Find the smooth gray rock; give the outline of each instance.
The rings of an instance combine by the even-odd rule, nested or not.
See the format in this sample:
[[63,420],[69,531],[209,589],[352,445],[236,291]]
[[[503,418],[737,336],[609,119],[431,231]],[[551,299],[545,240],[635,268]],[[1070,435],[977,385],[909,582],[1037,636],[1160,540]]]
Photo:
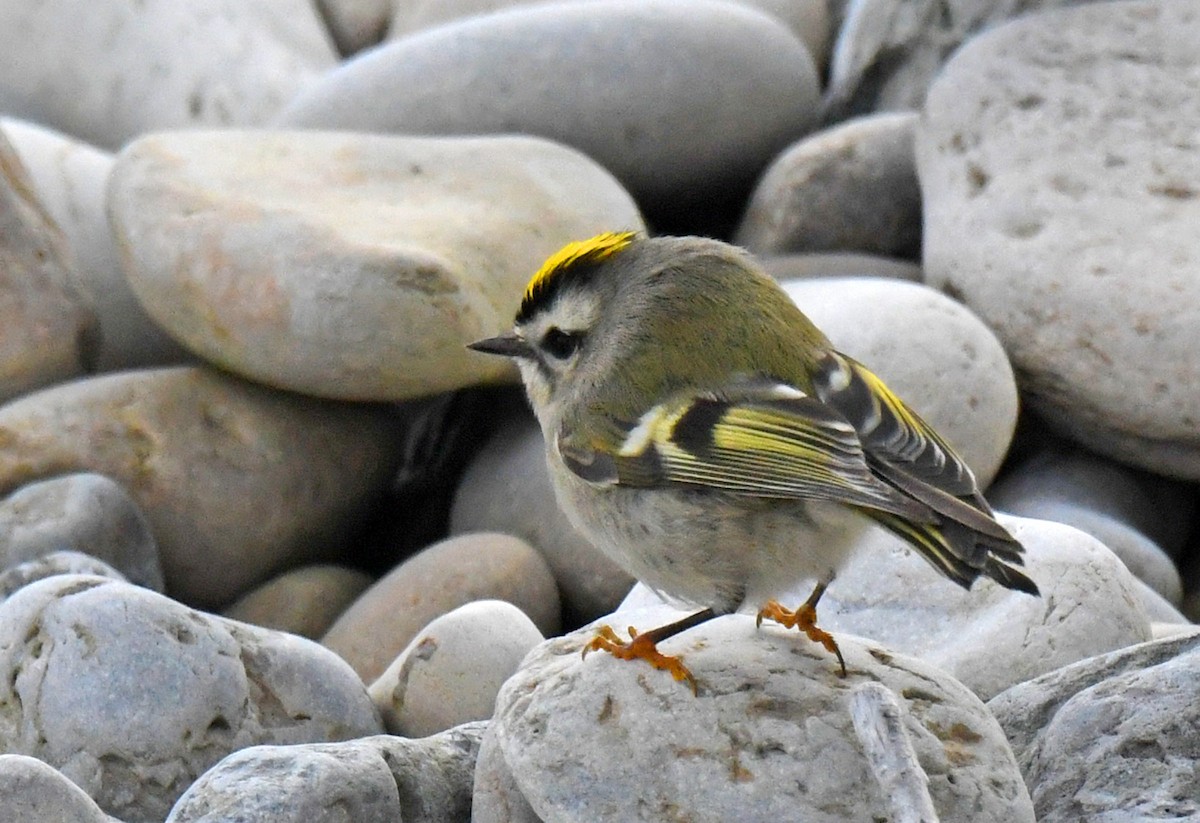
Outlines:
[[18,754],[0,754],[0,819],[14,823],[122,823],[102,812],[100,808],[84,791],[55,769],[38,759]]
[[826,120],[833,121],[871,112],[920,109],[929,85],[948,57],[961,45],[986,28],[1024,13],[1063,5],[1080,0],[850,0],[833,48],[829,82],[825,96]]
[[1129,0],[1092,4],[1025,17],[981,34],[959,50],[932,86],[918,130],[917,151],[925,215],[924,263],[927,282],[963,300],[997,332],[1021,377],[1023,399],[1053,427],[1098,452],[1158,473],[1185,479],[1200,479],[1200,395],[1191,388],[1200,383],[1200,290],[1194,288],[1200,241],[1193,230],[1200,218],[1200,154],[1194,150],[1194,136],[1200,128],[1196,75],[1200,68],[1200,7],[1192,3]]
[[35,756],[58,768],[110,813],[130,823],[162,821],[173,803],[201,773],[227,754],[250,745],[324,742],[380,733],[380,721],[362,683],[340,659],[313,642],[200,613],[143,588],[98,577],[68,575],[31,583],[0,604],[0,703],[11,708],[0,716],[0,749]]
[[410,737],[425,737],[471,721],[491,719],[498,689],[515,672],[524,656],[545,638],[534,623],[518,607],[500,600],[477,600],[438,617],[426,626],[368,689],[389,733]]
[[629,591],[635,580],[576,530],[558,506],[546,463],[545,446],[540,428],[528,410],[507,416],[492,439],[481,449],[462,476],[452,505],[449,528],[452,535],[491,530],[518,536],[537,549],[551,569],[558,586],[568,623],[577,625],[613,611]]
[[341,548],[385,489],[399,462],[402,436],[387,408],[321,401],[267,389],[209,369],[183,367],[116,373],[46,389],[0,407],[0,493],[8,493],[32,480],[78,470],[105,474],[125,488],[151,524],[168,590],[193,605],[222,606],[277,570],[331,554]]
[[963,456],[984,489],[991,482],[1007,453],[1016,424],[1018,405],[1016,382],[1003,347],[992,332],[970,310],[927,286],[882,278],[827,278],[784,283],[787,293],[840,350],[866,364],[923,417]]
[[0,569],[36,559],[55,552],[70,551],[92,556],[113,566],[130,582],[158,591],[163,591],[164,583],[156,542],[147,520],[127,491],[110,478],[93,472],[65,475],[25,485],[0,502]]
[[69,0],[43,0],[37,3],[7,2],[0,5],[0,53],[6,54],[7,69],[0,83],[0,110],[59,129],[105,148],[113,148],[146,131],[171,128],[262,124],[298,91],[336,60],[310,0],[275,0],[259,3],[219,0],[199,4],[162,2],[128,3],[121,0],[95,0],[81,5]]
[[0,402],[45,385],[79,375],[93,367],[98,353],[98,328],[90,294],[80,290],[71,272],[71,262],[63,235],[39,199],[30,176],[4,133],[0,130],[0,239],[0,330]]
[[1063,503],[1057,504],[1048,501],[1043,505],[1025,508],[1021,514],[1071,525],[1095,537],[1114,552],[1138,579],[1145,583],[1169,603],[1178,606],[1182,601],[1182,581],[1174,562],[1150,539],[1132,527],[1105,513]]
[[204,774],[175,805],[166,823],[312,823],[465,823],[470,816],[473,770],[486,723],[470,723],[429,738],[413,740],[391,736],[374,736],[340,743],[252,747],[230,755]]
[[115,232],[126,255],[130,284],[151,315],[200,356],[255,381],[316,396],[355,400],[401,400],[511,378],[515,371],[506,360],[466,350],[466,345],[510,326],[526,283],[547,257],[567,243],[609,230],[641,229],[642,221],[632,200],[607,172],[579,153],[548,141],[522,136],[440,138],[313,132],[162,133],[141,139],[123,150],[113,171],[109,200]]
[[124,582],[129,582],[121,572],[104,562],[92,556],[73,551],[56,551],[33,560],[26,561],[10,567],[0,572],[0,602],[23,587],[39,580],[58,575],[77,574],[96,576]]
[[[989,580],[979,580],[970,592],[954,585],[892,535],[876,530],[863,543],[820,602],[820,625],[838,637],[840,631],[870,638],[952,674],[985,700],[1014,684],[1092,656],[1148,640],[1151,636],[1150,622],[1141,601],[1137,581],[1115,555],[1095,539],[1071,527],[1047,521],[1029,520],[1000,514],[1000,521],[1027,549],[1027,573],[1041,588],[1040,598],[1008,590]],[[783,600],[798,606],[810,593],[800,589]]]
[[758,181],[733,240],[759,255],[795,252],[857,252],[915,259],[920,257],[921,231],[921,202],[912,142],[918,114],[904,112],[862,117],[810,135],[789,147],[774,159]]
[[[582,822],[784,820],[837,823],[849,820],[900,819],[892,781],[879,782],[877,747],[852,720],[851,704],[862,689],[881,685],[894,696],[903,733],[890,741],[922,771],[931,801],[943,820],[1034,821],[1032,810],[1013,757],[998,725],[978,699],[951,677],[926,664],[847,635],[839,639],[850,673],[840,679],[833,657],[793,631],[767,626],[757,630],[751,616],[733,615],[716,619],[662,643],[664,654],[680,654],[699,682],[699,694],[642,661],[622,661],[600,651],[580,660],[580,648],[593,634],[587,629],[546,642],[533,651],[501,691],[488,735],[497,737],[491,756],[501,756],[529,806],[545,820]],[[622,630],[630,622],[645,630],[679,617],[678,611],[662,608],[612,616]],[[506,819],[475,816],[476,823]],[[496,775],[495,765],[478,766]],[[491,800],[480,808],[498,808]]]
[[1193,486],[1127,466],[1064,441],[1052,439],[1007,471],[1003,480],[989,490],[989,500],[997,507],[1014,514],[1045,519],[1056,519],[1040,512],[1070,506],[1107,515],[1143,535],[1173,558],[1179,556],[1191,533],[1193,516],[1197,506]]
[[1004,691],[988,703],[1013,745],[1042,823],[1085,820],[1107,823],[1138,819],[1192,819],[1200,815],[1200,753],[1197,749],[1196,729],[1200,724],[1200,634],[1195,634],[1145,643],[1080,662]]
[[[394,40],[417,31],[464,18],[519,6],[532,5],[542,0],[395,0],[388,36]],[[830,15],[826,0],[735,0],[747,6],[758,9],[779,18],[808,48],[815,62],[822,68],[828,64],[831,39]],[[344,3],[364,3],[369,0],[331,0]]]
[[496,734],[485,734],[481,743],[475,771],[472,804],[472,823],[543,823],[543,819],[534,811],[525,798],[507,766]]
[[562,615],[555,581],[548,566],[535,549],[516,537],[495,533],[475,533],[449,537],[426,548],[394,568],[359,597],[330,628],[320,641],[350,663],[366,683],[374,682],[421,631],[435,619],[469,602],[487,599],[505,600],[522,610],[546,637],[558,632]]
[[809,50],[776,18],[738,4],[711,0],[599,0],[538,4],[460,20],[417,33],[357,57],[299,94],[277,121],[282,126],[427,134],[525,133],[547,137],[582,150],[610,170],[644,206],[689,208],[746,187],[774,154],[810,129],[816,115],[818,80]]
[[26,168],[36,196],[61,231],[65,250],[72,264],[68,273],[76,289],[90,297],[99,328],[99,341],[95,361],[96,370],[105,371],[182,362],[188,358],[187,352],[148,317],[126,280],[106,211],[105,193],[114,157],[109,153],[52,130],[23,121],[0,117],[0,131],[7,137]]
[[830,252],[824,253],[782,255],[765,255],[760,257],[760,262],[765,270],[779,281],[836,277],[879,277],[920,283],[923,276],[921,267],[913,262],[858,253],[844,253]]

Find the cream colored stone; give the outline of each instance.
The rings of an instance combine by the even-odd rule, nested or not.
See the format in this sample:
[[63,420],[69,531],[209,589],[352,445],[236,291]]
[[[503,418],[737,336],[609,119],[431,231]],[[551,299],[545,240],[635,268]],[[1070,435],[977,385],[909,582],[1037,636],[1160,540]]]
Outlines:
[[318,396],[360,400],[400,400],[512,377],[509,363],[466,350],[465,344],[508,328],[530,275],[562,244],[608,230],[642,228],[634,202],[608,173],[576,151],[531,137],[437,138],[303,132],[164,133],[139,140],[119,155],[109,192],[112,217],[132,287],[151,316],[202,357],[257,381]]
[[513,604],[527,614],[544,635],[556,634],[560,625],[560,607],[554,579],[541,556],[525,542],[512,536],[490,533],[476,533],[449,538],[427,548],[400,564],[366,591],[332,626],[320,642],[346,659],[367,683],[375,681],[428,623],[462,605],[481,599],[499,599]]
[[223,605],[275,571],[317,557],[328,556],[342,546],[383,491],[400,459],[401,437],[387,409],[323,401],[275,391],[208,369],[180,367],[104,375],[40,391],[0,407],[0,495],[36,479],[74,471],[92,471],[109,476],[125,488],[152,526],[168,591],[186,602],[210,607]]

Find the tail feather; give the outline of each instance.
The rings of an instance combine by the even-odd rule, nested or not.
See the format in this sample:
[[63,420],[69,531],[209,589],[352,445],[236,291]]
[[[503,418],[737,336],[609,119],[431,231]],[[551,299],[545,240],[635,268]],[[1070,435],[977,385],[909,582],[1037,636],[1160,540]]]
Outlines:
[[1016,539],[1001,540],[991,534],[982,534],[960,523],[948,522],[940,524],[915,523],[887,512],[866,511],[879,523],[915,548],[921,556],[947,577],[968,590],[980,575],[987,576],[1007,588],[1038,596],[1039,590],[1035,583],[1013,565],[1023,565],[1023,548]]

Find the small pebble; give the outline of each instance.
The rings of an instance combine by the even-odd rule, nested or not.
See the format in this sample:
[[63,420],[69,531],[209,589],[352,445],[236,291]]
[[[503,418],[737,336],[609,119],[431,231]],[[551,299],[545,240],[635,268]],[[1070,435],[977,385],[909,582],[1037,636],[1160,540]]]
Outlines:
[[75,473],[26,484],[0,502],[0,569],[60,552],[81,553],[113,565],[127,581],[161,592],[164,584],[157,545],[147,519],[126,490],[110,478],[95,473]]
[[809,136],[785,149],[766,169],[751,196],[734,241],[759,255],[801,252],[854,252],[918,259],[921,239],[921,204],[913,148],[913,136],[918,116],[914,113],[895,113],[859,118]]
[[388,733],[410,737],[425,737],[470,721],[490,719],[499,688],[516,670],[526,653],[545,638],[525,613],[506,601],[482,600],[466,604],[435,619],[419,633],[380,677],[370,686],[369,693],[379,709]]
[[339,566],[323,564],[302,567],[285,572],[271,579],[244,595],[223,611],[224,617],[313,639],[319,639],[349,605],[371,585],[373,579],[364,572]]
[[482,599],[506,600],[527,614],[544,636],[556,633],[560,625],[560,605],[553,576],[540,555],[524,541],[504,534],[474,533],[449,538],[426,548],[393,569],[358,598],[331,627],[320,642],[343,657],[367,684],[376,680],[429,622],[465,604]]

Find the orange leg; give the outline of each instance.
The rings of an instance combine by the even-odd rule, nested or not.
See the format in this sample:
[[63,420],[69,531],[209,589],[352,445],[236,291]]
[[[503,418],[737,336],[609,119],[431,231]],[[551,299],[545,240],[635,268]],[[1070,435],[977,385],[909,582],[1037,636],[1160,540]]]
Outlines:
[[697,682],[680,658],[663,654],[657,650],[656,644],[662,641],[715,617],[713,609],[705,609],[678,621],[640,634],[632,627],[627,628],[631,640],[623,641],[611,627],[605,625],[598,629],[596,635],[581,651],[584,658],[590,651],[603,650],[620,659],[627,660],[643,659],[657,669],[669,672],[678,681],[686,681],[695,695],[697,691]]
[[827,586],[825,583],[818,583],[812,594],[800,607],[793,611],[783,607],[777,600],[769,600],[757,614],[757,623],[760,627],[764,618],[778,622],[786,628],[799,627],[809,639],[822,644],[824,648],[837,657],[840,667],[840,676],[846,677],[846,666],[839,648],[833,636],[816,625],[816,607]]

